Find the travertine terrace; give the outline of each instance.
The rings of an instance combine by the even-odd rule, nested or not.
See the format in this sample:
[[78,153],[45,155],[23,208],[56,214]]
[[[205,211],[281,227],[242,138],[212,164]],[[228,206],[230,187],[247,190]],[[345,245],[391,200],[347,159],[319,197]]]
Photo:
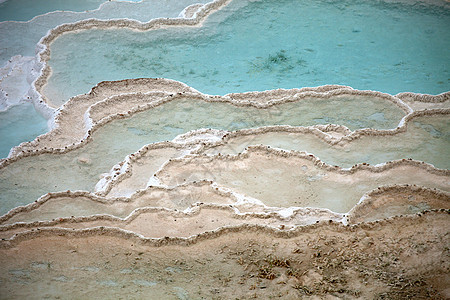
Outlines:
[[[295,299],[406,299],[445,299],[450,297],[449,266],[450,183],[449,158],[450,92],[434,95],[403,93],[395,95],[338,85],[227,94],[223,96],[207,95],[181,82],[162,78],[143,78],[100,82],[87,94],[75,96],[60,106],[45,96],[44,89],[52,72],[49,64],[51,43],[64,33],[95,28],[128,28],[145,31],[166,27],[199,26],[212,13],[232,1],[218,0],[205,5],[195,4],[185,9],[180,19],[155,19],[147,23],[126,19],[104,21],[91,19],[58,26],[41,39],[38,54],[41,73],[34,83],[36,108],[52,115],[52,129],[47,133],[13,148],[8,157],[0,161],[4,213],[0,218],[0,298],[84,298],[94,295],[98,298],[133,298],[190,299],[270,298]],[[365,104],[365,112],[353,109]],[[220,124],[216,119],[229,120]]]

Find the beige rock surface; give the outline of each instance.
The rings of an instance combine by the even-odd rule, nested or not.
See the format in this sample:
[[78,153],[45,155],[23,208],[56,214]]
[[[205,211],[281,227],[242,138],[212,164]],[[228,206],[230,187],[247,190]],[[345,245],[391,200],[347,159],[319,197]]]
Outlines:
[[62,298],[121,299],[132,297],[138,299],[153,297],[168,299],[235,299],[300,299],[406,299],[448,299],[449,276],[449,211],[425,213],[421,216],[395,218],[390,220],[347,227],[327,222],[300,228],[296,231],[289,233],[252,226],[199,237],[187,241],[176,239],[149,240],[145,241],[127,233],[103,230],[92,231],[64,230],[51,233],[41,230],[25,237],[16,237],[17,242],[0,242],[0,296],[6,299]]

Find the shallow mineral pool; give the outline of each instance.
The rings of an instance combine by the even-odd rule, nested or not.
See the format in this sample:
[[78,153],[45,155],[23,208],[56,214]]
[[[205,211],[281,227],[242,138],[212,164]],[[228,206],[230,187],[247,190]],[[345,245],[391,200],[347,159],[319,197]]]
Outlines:
[[293,88],[331,84],[349,85],[357,89],[368,89],[394,94],[401,92],[412,92],[438,94],[449,90],[450,35],[450,12],[445,8],[386,3],[381,1],[297,1],[289,0],[256,1],[234,0],[226,7],[208,17],[203,26],[192,28],[171,28],[141,32],[125,29],[94,29],[66,34],[56,39],[51,46],[52,55],[49,63],[54,71],[44,92],[58,106],[77,94],[88,92],[91,87],[100,81],[144,77],[162,77],[181,81],[205,93],[214,94],[283,88]]
[[[64,154],[45,154],[24,158],[4,168],[0,174],[0,185],[2,192],[0,196],[2,203],[0,213],[4,213],[19,204],[28,204],[47,192],[66,190],[85,190],[92,191],[101,174],[107,172],[127,155],[136,151],[146,144],[171,140],[178,135],[200,128],[211,128],[223,130],[235,130],[273,125],[307,126],[323,123],[323,117],[356,129],[370,127],[382,129],[395,128],[404,114],[402,110],[392,103],[384,100],[368,97],[337,97],[333,99],[327,100],[308,99],[298,102],[282,104],[263,109],[236,106],[226,103],[210,103],[198,100],[184,99],[169,102],[122,120],[115,120],[95,131],[92,142],[81,148]],[[349,109],[360,102],[366,102],[364,112],[356,112]],[[382,114],[383,120],[375,119]],[[127,143],[116,143],[125,139]],[[86,164],[80,158],[88,159]]]
[[27,21],[38,15],[39,15],[54,11],[79,11],[97,9],[101,3],[105,2],[105,0],[81,0],[76,1],[46,0],[10,0],[0,2],[0,22],[5,21]]
[[[51,29],[65,23],[71,23],[92,18],[104,20],[126,18],[147,22],[152,19],[161,17],[176,18],[184,8],[195,3],[205,3],[209,0],[165,0],[163,4],[158,1],[147,0],[137,1],[114,1],[94,0],[72,1],[48,0],[8,0],[0,2],[0,67],[4,68],[0,70],[2,86],[8,82],[8,89],[14,89],[15,93],[4,91],[0,101],[0,151],[0,158],[6,157],[12,147],[16,146],[23,142],[32,140],[37,136],[48,131],[47,122],[42,115],[33,108],[27,99],[28,90],[32,88],[30,84],[34,79],[29,69],[37,70],[33,63],[36,59],[36,45],[43,36]],[[18,103],[15,108],[4,110],[8,102]],[[23,65],[21,61],[27,61],[29,65]],[[20,118],[23,126],[17,123]]]
[[2,141],[0,144],[0,158],[7,157],[11,148],[23,142],[32,140],[37,136],[47,131],[48,129],[47,124],[47,120],[39,114],[37,114],[32,104],[30,102],[22,105],[12,107],[6,112],[0,112],[0,140]]

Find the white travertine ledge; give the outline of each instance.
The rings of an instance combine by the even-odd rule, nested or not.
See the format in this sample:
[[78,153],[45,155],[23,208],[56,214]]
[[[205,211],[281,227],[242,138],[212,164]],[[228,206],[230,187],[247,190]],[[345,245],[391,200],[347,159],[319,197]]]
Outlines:
[[450,193],[435,189],[431,189],[414,185],[395,185],[393,186],[384,186],[376,189],[366,194],[361,198],[359,203],[347,214],[347,221],[351,224],[378,220],[397,215],[415,214],[425,210],[442,209],[450,210]]
[[85,143],[89,141],[90,133],[102,125],[107,123],[114,119],[129,117],[135,113],[153,108],[168,101],[175,101],[179,99],[190,98],[210,102],[223,102],[239,106],[249,106],[263,108],[281,104],[299,101],[307,98],[328,99],[339,96],[352,95],[374,97],[394,103],[407,113],[400,122],[397,128],[390,130],[382,130],[364,129],[358,130],[349,135],[346,139],[353,139],[362,134],[369,135],[395,134],[405,129],[406,121],[416,114],[426,114],[443,113],[449,110],[444,108],[430,109],[415,112],[400,99],[390,95],[371,91],[360,91],[340,86],[324,86],[316,88],[308,88],[288,90],[278,90],[262,92],[253,92],[238,94],[231,94],[223,96],[211,96],[202,94],[180,82],[164,79],[136,79],[113,82],[102,82],[92,89],[90,93],[74,97],[59,109],[55,116],[54,129],[48,133],[38,137],[34,141],[23,143],[12,150],[8,159],[1,159],[0,167],[25,156],[36,155],[43,153],[63,153],[80,147]]
[[125,230],[113,227],[107,227],[101,226],[93,228],[83,229],[47,228],[36,228],[36,230],[20,232],[7,239],[0,240],[0,249],[5,249],[15,247],[25,241],[47,236],[58,236],[64,239],[81,238],[95,236],[108,236],[121,238],[142,245],[157,247],[172,245],[189,246],[203,241],[217,238],[235,232],[249,232],[267,234],[274,236],[274,237],[287,239],[296,237],[308,232],[318,230],[331,230],[339,232],[353,232],[360,229],[369,230],[377,230],[390,224],[398,224],[402,223],[406,224],[421,223],[428,218],[440,217],[448,220],[449,210],[442,209],[436,210],[425,211],[419,214],[402,216],[396,216],[387,219],[370,222],[358,223],[351,226],[336,222],[330,221],[322,221],[315,224],[304,226],[299,226],[292,230],[287,230],[279,229],[267,226],[243,224],[244,225],[222,227],[216,230],[210,231],[186,238],[181,237],[145,238],[144,236]]

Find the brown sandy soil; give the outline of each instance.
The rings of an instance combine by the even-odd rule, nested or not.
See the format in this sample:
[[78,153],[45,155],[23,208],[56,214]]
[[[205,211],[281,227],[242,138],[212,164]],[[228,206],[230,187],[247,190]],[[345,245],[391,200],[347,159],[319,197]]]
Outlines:
[[78,299],[82,298],[99,299],[282,299],[444,299],[450,298],[449,255],[449,210],[345,227],[335,223],[326,222],[298,229],[289,233],[257,227],[242,227],[238,230],[228,230],[212,236],[204,235],[190,241],[186,247],[186,240],[163,239],[158,247],[150,240],[145,241],[132,236],[125,239],[111,232],[90,232],[69,231],[50,234],[43,231],[20,241],[2,242],[0,252],[0,299]]

